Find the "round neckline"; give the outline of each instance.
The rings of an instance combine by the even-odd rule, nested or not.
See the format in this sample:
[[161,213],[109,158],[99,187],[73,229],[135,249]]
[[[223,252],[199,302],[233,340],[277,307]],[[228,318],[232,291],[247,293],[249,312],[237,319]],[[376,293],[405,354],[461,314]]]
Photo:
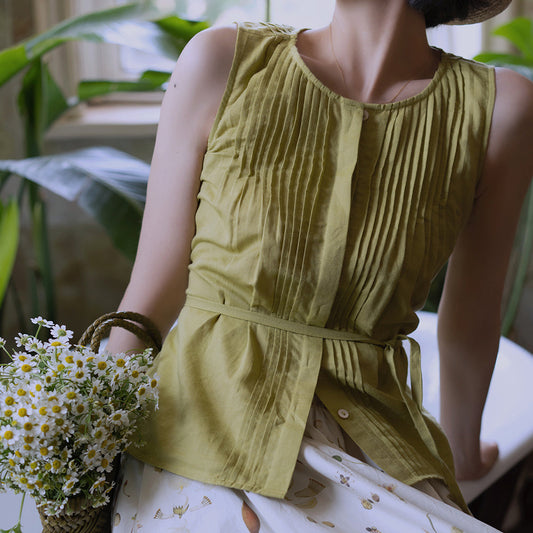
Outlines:
[[310,82],[327,95],[345,104],[362,108],[381,110],[392,109],[411,105],[425,98],[434,91],[443,75],[448,58],[448,54],[438,47],[430,47],[440,52],[440,59],[436,70],[430,81],[423,90],[416,94],[404,99],[386,103],[363,102],[342,95],[333,90],[322,82],[311,70],[302,57],[297,46],[297,40],[300,34],[309,28],[303,28],[296,31],[291,35],[289,40],[290,54],[296,64]]

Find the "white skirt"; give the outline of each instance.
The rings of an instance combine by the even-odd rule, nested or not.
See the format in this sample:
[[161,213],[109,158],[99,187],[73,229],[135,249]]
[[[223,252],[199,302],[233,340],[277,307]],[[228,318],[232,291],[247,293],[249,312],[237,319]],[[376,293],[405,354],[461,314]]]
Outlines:
[[415,488],[399,482],[368,462],[364,462],[346,453],[342,430],[326,409],[318,402],[313,403],[290,488],[284,499],[270,498],[253,493],[199,482],[148,465],[128,456],[124,464],[113,517],[113,533],[299,533],[333,531],[341,533],[489,533],[497,531],[461,511],[448,497],[446,486],[440,480],[432,479],[417,484]]

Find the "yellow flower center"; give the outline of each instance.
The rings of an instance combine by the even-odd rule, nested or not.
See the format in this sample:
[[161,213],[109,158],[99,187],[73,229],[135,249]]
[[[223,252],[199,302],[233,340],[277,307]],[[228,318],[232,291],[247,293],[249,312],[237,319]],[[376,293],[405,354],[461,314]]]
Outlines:
[[31,444],[33,442],[34,438],[33,436],[25,436],[24,438],[24,442],[28,444]]
[[58,363],[57,370],[61,372],[61,371],[65,370],[66,366],[61,363],[59,365]]
[[69,355],[65,357],[65,361],[70,364],[72,364],[74,360],[73,356],[71,355]]
[[24,364],[21,366],[21,370],[24,372],[30,372],[32,370],[32,366],[28,364]]
[[107,468],[108,464],[109,466],[109,461],[107,459],[103,458],[101,462],[101,466],[104,468]]
[[13,397],[9,396],[5,399],[5,403],[10,406],[14,404],[15,403],[15,399]]
[[76,366],[80,368],[82,368],[84,365],[83,361],[80,359],[79,358],[76,362]]
[[61,412],[61,406],[57,405],[54,405],[52,408],[52,412],[56,414],[60,412]]
[[4,433],[3,437],[7,440],[9,440],[13,438],[14,437],[14,433],[12,431],[8,430]]
[[87,360],[85,361],[90,362],[94,360],[94,356],[90,356],[85,359]]
[[21,355],[18,356],[18,360],[23,361],[27,360],[27,357],[26,356],[21,354]]
[[156,381],[158,380],[154,379],[151,382],[151,387],[154,388],[156,387],[158,382]]
[[22,389],[18,389],[20,390],[17,390],[17,395],[20,396],[24,396],[26,395],[26,391]]
[[89,451],[87,455],[89,459],[91,459],[95,457],[96,453],[97,452],[93,449],[89,450]]
[[30,422],[26,422],[23,426],[26,431],[31,431],[33,427],[33,424]]
[[50,429],[49,425],[45,424],[41,425],[41,430],[43,433],[47,433]]
[[4,416],[7,417],[11,417],[13,413],[13,411],[8,409],[4,411]]
[[73,391],[69,391],[66,395],[68,399],[75,399],[76,397],[76,393]]
[[48,414],[47,413],[47,408],[43,406],[39,408],[39,414],[44,415]]
[[22,417],[28,416],[27,409],[23,407],[18,410],[18,415]]
[[132,376],[133,378],[137,378],[139,376],[139,372],[137,370],[133,370],[135,371],[132,371]]
[[121,368],[125,366],[126,363],[124,359],[120,358],[116,360],[116,365]]
[[61,462],[57,459],[53,461],[52,465],[55,470],[59,469],[61,466]]
[[41,447],[40,450],[40,454],[43,456],[47,456],[49,452],[49,450],[45,447]]
[[42,389],[42,388],[41,384],[36,384],[35,386],[35,390],[37,391],[41,391]]
[[81,404],[79,404],[78,406],[77,404],[76,411],[81,414],[82,413],[85,411],[85,407]]
[[100,361],[97,366],[99,370],[105,370],[107,367],[107,363],[104,361]]
[[58,341],[54,341],[50,343],[50,346],[55,347],[62,346],[62,343]]
[[77,373],[76,371],[75,377],[78,379],[80,379],[84,377],[84,372],[82,371],[78,371]]

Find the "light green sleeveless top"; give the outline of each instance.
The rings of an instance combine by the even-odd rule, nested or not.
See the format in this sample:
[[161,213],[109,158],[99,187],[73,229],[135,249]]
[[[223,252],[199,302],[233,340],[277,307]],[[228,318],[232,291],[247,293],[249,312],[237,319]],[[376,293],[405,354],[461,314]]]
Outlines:
[[408,485],[429,477],[443,478],[456,501],[465,505],[454,480],[452,456],[441,429],[421,408],[420,357],[416,344],[411,346],[411,388],[406,383],[408,361],[401,340],[417,326],[415,311],[423,305],[433,277],[445,263],[470,213],[485,154],[495,95],[494,69],[444,53],[431,83],[418,96],[388,104],[363,104],[340,96],[323,85],[306,66],[295,47],[297,32],[291,28],[264,24],[244,24],[239,27],[233,65],[223,99],[210,135],[204,161],[192,249],[187,303],[156,361],[161,387],[160,408],[142,430],[146,445],[131,452],[148,463],[191,478],[283,498],[289,486],[313,396],[317,395],[343,428],[377,465]]

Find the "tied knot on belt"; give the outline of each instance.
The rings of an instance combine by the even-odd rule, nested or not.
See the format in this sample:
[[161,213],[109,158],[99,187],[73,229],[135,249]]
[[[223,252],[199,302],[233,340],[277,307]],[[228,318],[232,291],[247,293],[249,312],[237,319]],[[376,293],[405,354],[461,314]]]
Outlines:
[[[187,295],[185,306],[226,316],[233,318],[283,330],[297,334],[325,339],[342,340],[354,342],[371,344],[383,347],[386,360],[393,365],[395,352],[399,342],[408,341],[410,345],[409,367],[412,397],[418,408],[422,409],[423,392],[420,347],[417,341],[411,337],[401,334],[389,341],[384,341],[356,333],[309,325],[254,311],[236,307],[191,295]],[[404,389],[395,373],[395,379],[400,390]]]

